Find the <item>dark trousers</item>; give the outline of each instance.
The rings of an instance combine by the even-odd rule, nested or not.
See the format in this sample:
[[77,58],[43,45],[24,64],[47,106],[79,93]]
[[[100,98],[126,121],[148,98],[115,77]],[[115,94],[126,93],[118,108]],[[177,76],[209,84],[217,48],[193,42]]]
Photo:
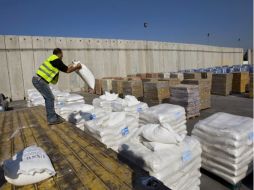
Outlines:
[[45,105],[46,109],[47,117],[48,122],[52,122],[56,120],[57,119],[57,115],[54,108],[54,101],[55,99],[53,94],[50,88],[48,83],[40,77],[38,76],[33,76],[32,81],[32,82],[34,86],[40,93],[43,96],[45,101]]

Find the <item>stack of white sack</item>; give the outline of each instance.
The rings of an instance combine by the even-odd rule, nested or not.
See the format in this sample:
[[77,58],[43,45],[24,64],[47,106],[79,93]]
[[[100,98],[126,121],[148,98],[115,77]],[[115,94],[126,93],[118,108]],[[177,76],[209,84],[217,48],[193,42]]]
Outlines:
[[236,184],[246,176],[253,168],[252,164],[253,160],[253,118],[239,116],[226,113],[219,112],[197,123],[192,131],[192,135],[198,138],[202,146],[202,167],[211,172],[219,176],[225,180],[232,184]]
[[70,122],[76,125],[78,128],[83,129],[84,127],[86,113],[94,109],[95,108],[91,105],[80,103],[73,103],[71,104],[57,105],[55,109],[57,114],[58,114],[65,119],[65,120]]
[[30,107],[41,105],[44,105],[45,103],[44,99],[39,92],[35,89],[28,89],[26,92],[26,93],[25,97],[26,95],[27,106]]
[[79,95],[80,94],[76,94],[72,93],[74,94],[70,94],[62,99],[65,101],[63,101],[65,105],[66,104],[70,104],[77,103],[84,104],[85,102],[83,96]]
[[73,94],[71,94],[68,92],[61,91],[55,88],[54,89],[53,87],[52,92],[55,98],[55,102],[58,104],[64,104],[81,103],[85,103],[83,96],[82,96],[78,94],[71,93]]
[[125,112],[107,112],[104,110],[100,108],[95,108],[95,109],[89,112],[90,113],[90,117],[85,117],[91,119],[87,121],[86,120],[84,130],[92,136],[104,144],[109,148],[111,148],[116,151],[118,150],[119,146],[120,146],[131,138],[132,138],[138,134],[139,134],[138,121],[136,118],[126,114]]
[[[155,177],[164,183],[168,188],[176,190],[199,190],[201,173],[200,174],[201,160],[201,148],[200,144],[197,139],[187,136],[183,139],[180,140],[175,138],[173,134],[168,131],[160,129],[156,132],[151,132],[150,128],[158,128],[162,126],[155,124],[147,124],[149,125],[142,126],[143,130],[140,140],[139,138],[133,139],[122,145],[119,149],[120,154],[144,169],[149,172],[150,175]],[[146,139],[145,141],[142,139]]]
[[161,104],[159,105],[153,106],[149,108],[144,112],[140,113],[139,120],[140,125],[151,124],[160,124],[163,126],[167,126],[167,128],[171,128],[174,132],[180,135],[185,135],[187,134],[186,125],[186,120],[185,109],[182,107],[177,105],[169,104]]
[[[57,89],[50,86],[50,87],[55,98],[55,105],[61,105],[75,103],[85,103],[83,96],[76,94],[71,94],[67,92],[61,91]],[[41,94],[35,89],[28,89],[26,93],[27,106],[29,107],[41,105],[45,106],[45,101]]]
[[124,99],[118,99],[114,101],[112,101],[112,111],[116,111],[119,112],[123,111],[130,115],[132,115],[136,117],[138,120],[139,116],[139,113],[146,111],[148,108],[148,107],[147,103],[142,102],[138,101],[136,97],[131,95],[126,95]]
[[112,93],[112,94],[108,92],[105,92],[105,94],[100,96],[101,97],[93,99],[93,106],[97,108],[101,108],[105,111],[107,112],[110,111],[111,113],[112,109],[112,102],[115,101],[122,101],[122,99],[118,97],[118,94]]

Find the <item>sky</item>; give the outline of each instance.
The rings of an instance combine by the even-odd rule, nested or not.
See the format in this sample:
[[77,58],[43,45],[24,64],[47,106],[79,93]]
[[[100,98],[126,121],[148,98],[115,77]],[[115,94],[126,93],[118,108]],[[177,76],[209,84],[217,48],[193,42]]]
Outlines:
[[[126,39],[131,40],[146,40],[185,43],[204,44],[228,47],[240,47],[247,49],[253,47],[253,0],[0,0],[0,35],[22,35],[45,36],[79,37],[90,38]],[[144,22],[148,22],[148,27],[144,29]],[[209,39],[206,35],[210,33]]]

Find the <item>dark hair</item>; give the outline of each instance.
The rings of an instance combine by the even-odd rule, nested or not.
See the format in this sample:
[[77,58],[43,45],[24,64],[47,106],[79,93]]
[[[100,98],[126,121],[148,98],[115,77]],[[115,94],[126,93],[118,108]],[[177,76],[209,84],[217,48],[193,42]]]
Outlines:
[[57,54],[62,53],[62,50],[60,48],[55,48],[53,51],[54,56],[55,55],[59,55]]

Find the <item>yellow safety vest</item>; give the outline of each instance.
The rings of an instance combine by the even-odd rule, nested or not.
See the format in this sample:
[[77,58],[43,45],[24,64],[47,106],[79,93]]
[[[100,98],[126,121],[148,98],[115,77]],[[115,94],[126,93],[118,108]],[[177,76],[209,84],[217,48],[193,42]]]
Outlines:
[[59,58],[59,57],[55,55],[51,55],[48,59],[45,60],[43,64],[42,63],[36,73],[38,75],[48,82],[54,84],[56,84],[58,81],[59,75],[59,71],[55,66],[54,68],[50,62],[55,60]]

